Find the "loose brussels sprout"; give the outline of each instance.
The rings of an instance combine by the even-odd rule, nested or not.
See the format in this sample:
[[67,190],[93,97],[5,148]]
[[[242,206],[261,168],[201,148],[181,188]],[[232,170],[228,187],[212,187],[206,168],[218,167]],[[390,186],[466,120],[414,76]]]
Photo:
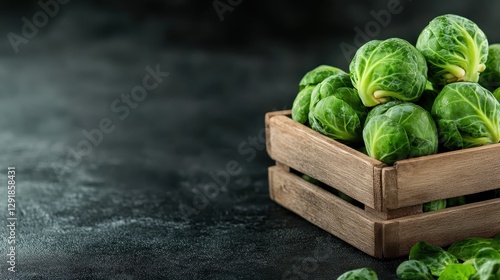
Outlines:
[[441,280],[469,280],[469,276],[470,277],[476,273],[476,270],[473,265],[467,264],[449,264],[444,270],[441,274],[439,278]]
[[495,280],[500,279],[500,260],[490,260],[486,262],[483,265],[477,269],[477,273],[470,277],[469,279],[472,280]]
[[470,279],[473,280],[494,279],[492,280],[500,279],[500,254],[497,249],[485,247],[480,249],[475,253],[473,262],[476,269],[477,273],[473,275]]
[[392,164],[398,160],[437,153],[438,144],[437,129],[435,124],[430,114],[421,107],[412,103],[397,101],[393,101],[376,107],[368,114],[365,126],[363,130],[363,138],[367,151],[368,155],[381,161],[387,164]]
[[306,86],[315,85],[319,84],[321,82],[328,77],[334,74],[339,73],[345,73],[344,71],[338,68],[326,65],[321,65],[306,73],[299,83],[299,89],[301,90],[305,88]]
[[299,83],[299,90],[300,90],[293,103],[292,110],[292,119],[300,123],[306,123],[309,113],[311,96],[312,92],[316,85],[322,82],[326,78],[337,73],[342,73],[346,76],[349,76],[345,72],[338,68],[326,65],[321,65],[306,73]]
[[440,139],[447,149],[453,150],[500,142],[500,104],[488,90],[475,83],[464,83],[455,83],[445,86],[436,99],[432,108],[432,114],[437,122]]
[[357,90],[364,105],[368,107],[372,107],[378,104],[385,103],[392,99],[407,101],[414,101],[418,100],[425,87],[427,79],[427,67],[424,56],[413,46],[405,40],[397,38],[393,38],[382,41],[376,40],[370,41],[359,48],[350,64],[350,72],[352,83]]
[[416,260],[407,260],[399,265],[397,269],[396,273],[399,279],[406,280],[435,280],[431,273],[427,267],[423,262]]
[[337,278],[337,280],[377,280],[378,278],[376,273],[373,269],[369,268],[362,268],[354,270],[353,270],[346,272]]
[[460,16],[449,14],[436,17],[425,27],[419,36],[416,45],[417,49],[421,51],[427,61],[429,69],[428,77],[435,85],[442,86],[450,83],[463,81],[468,82],[478,82],[479,78],[479,74],[485,70],[488,53],[488,42],[484,33],[475,23],[470,20]]
[[458,263],[457,258],[440,247],[430,244],[426,242],[418,242],[411,248],[409,256],[409,260],[418,260],[425,264],[429,269],[432,275],[439,277],[446,267],[451,264]]
[[306,123],[308,119],[309,110],[311,97],[311,94],[314,89],[314,86],[307,86],[299,92],[293,103],[292,110],[292,119],[300,123]]
[[475,255],[480,249],[488,247],[492,247],[493,238],[467,238],[462,240],[461,240],[454,243],[449,247],[447,251],[455,256],[456,258],[465,262],[466,261],[473,260]]
[[494,44],[489,46],[488,51],[488,55],[486,63],[486,68],[480,76],[479,83],[486,88],[493,90],[494,89],[500,87],[500,44]]

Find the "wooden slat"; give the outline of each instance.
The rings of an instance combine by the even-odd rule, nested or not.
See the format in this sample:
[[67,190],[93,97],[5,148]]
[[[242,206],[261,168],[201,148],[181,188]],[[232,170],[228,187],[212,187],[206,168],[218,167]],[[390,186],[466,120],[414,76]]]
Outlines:
[[270,138],[270,119],[274,116],[290,116],[291,114],[291,110],[284,110],[282,111],[275,111],[266,113],[265,118],[265,124],[266,144],[266,149],[270,157],[273,158],[272,154],[272,150]]
[[417,204],[434,200],[460,196],[500,188],[500,164],[498,164],[500,157],[500,144],[494,144],[485,146],[444,153],[400,161],[396,163],[398,200],[397,204],[389,206],[397,208]]
[[382,240],[382,229],[381,224],[366,217],[363,210],[352,205],[332,194],[302,179],[296,175],[285,171],[278,167],[270,167],[269,174],[273,198],[276,202],[330,233],[342,239],[348,243],[372,256],[382,257],[382,252],[381,248]]
[[387,209],[383,211],[373,209],[369,207],[365,207],[365,211],[367,214],[372,216],[378,219],[385,220],[396,219],[394,218],[404,217],[412,215],[419,214],[423,212],[423,207],[421,204],[417,205],[396,209]]
[[450,245],[454,242],[471,237],[491,237],[500,232],[500,219],[498,215],[500,212],[500,199],[494,199],[481,202],[468,204],[436,211],[396,219],[384,222],[384,256],[389,258],[407,255],[411,247],[416,243],[420,241],[425,241],[438,246],[446,246]]
[[382,167],[383,163],[369,157],[349,147],[320,134],[305,126],[292,120],[288,117],[279,115],[269,118],[269,141],[271,148],[270,154],[273,159],[325,183],[341,191],[366,205],[375,209],[381,209],[381,197],[377,196],[375,188],[381,188],[374,185],[377,179],[373,179],[376,175],[374,169]]

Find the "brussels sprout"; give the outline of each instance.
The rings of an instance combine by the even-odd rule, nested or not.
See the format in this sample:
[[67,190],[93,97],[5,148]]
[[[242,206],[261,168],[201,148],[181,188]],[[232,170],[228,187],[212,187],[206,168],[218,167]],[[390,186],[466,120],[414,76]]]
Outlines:
[[448,252],[452,254],[459,259],[463,261],[467,261],[473,259],[475,255],[481,248],[490,247],[494,239],[488,238],[466,238],[468,239],[461,240],[454,243],[448,248]]
[[364,140],[368,155],[385,163],[390,165],[397,161],[408,157],[410,150],[410,143],[406,132],[402,126],[388,117],[381,114],[370,119],[363,130],[363,140]]
[[440,276],[447,266],[451,264],[458,263],[458,261],[455,256],[449,253],[440,247],[430,244],[426,242],[418,242],[411,248],[409,256],[409,260],[418,260],[424,263],[429,269],[434,276]]
[[429,202],[423,204],[423,211],[426,212],[434,211],[442,209],[445,209],[447,205],[447,200],[445,199],[440,199],[442,200],[438,200]]
[[469,279],[472,280],[496,280],[500,279],[500,260],[490,260],[485,262],[482,266],[477,269],[477,273],[470,277]]
[[299,89],[301,90],[305,88],[306,86],[315,85],[319,84],[321,82],[328,77],[334,74],[339,73],[345,73],[344,71],[338,68],[326,65],[321,65],[306,73],[299,83]]
[[319,132],[336,140],[347,143],[355,143],[361,141],[362,125],[361,121],[355,110],[349,104],[338,97],[333,95],[319,101],[309,115],[309,120],[311,128]]
[[292,119],[300,123],[306,123],[308,119],[309,110],[311,97],[311,94],[314,88],[314,86],[307,86],[299,92],[293,103],[292,108]]
[[494,44],[489,46],[488,51],[488,55],[486,63],[486,68],[480,76],[479,83],[486,88],[493,90],[494,89],[500,87],[500,44]]
[[440,139],[446,148],[452,150],[496,143],[500,142],[500,104],[488,90],[475,83],[455,83],[445,86],[436,99],[432,108],[432,114],[437,122]]
[[444,270],[441,274],[439,278],[439,280],[468,280],[470,276],[474,275],[476,273],[476,269],[472,265],[468,264],[449,264]]
[[357,90],[364,105],[368,107],[372,107],[378,104],[385,103],[392,99],[407,101],[414,101],[418,100],[425,87],[427,79],[427,67],[424,56],[413,46],[405,40],[397,38],[393,38],[382,41],[376,40],[370,41],[359,48],[350,64],[350,72],[352,83]]
[[316,86],[311,94],[311,98],[309,111],[311,112],[320,100],[321,100],[336,93],[339,88],[347,87],[348,88],[353,88],[349,75],[347,73],[339,72],[328,77]]
[[[310,104],[312,92],[316,85],[320,83],[325,79],[330,76],[339,73],[345,74],[343,75],[347,77],[349,75],[342,70],[338,68],[326,65],[321,65],[306,73],[299,83],[299,90],[300,90],[293,103],[292,110],[292,119],[300,123],[306,124],[309,113],[310,108]],[[348,85],[352,86],[349,81]]]
[[355,89],[353,89],[348,75],[344,73],[336,73],[317,85],[313,91],[311,97],[309,116],[309,123],[311,128],[336,140],[346,143],[354,143],[361,142],[362,125],[367,114],[368,110],[362,103]]
[[354,270],[353,270],[346,272],[337,278],[337,280],[377,280],[378,278],[376,273],[373,269],[369,268],[362,268]]
[[488,53],[488,42],[484,33],[475,23],[470,20],[460,16],[449,14],[436,17],[425,27],[419,36],[416,45],[417,49],[421,51],[427,61],[429,69],[429,80],[440,87],[450,83],[462,81],[469,82],[478,82],[479,78],[479,74],[485,70]]
[[476,269],[478,272],[469,279],[480,280],[500,279],[500,254],[497,249],[485,247],[479,249],[474,256],[474,260],[473,262]]
[[478,269],[486,263],[487,261],[492,260],[499,260],[500,262],[500,252],[493,248],[489,247],[483,247],[476,252],[474,256],[474,266]]
[[368,114],[365,126],[363,130],[363,138],[367,151],[368,155],[381,161],[387,164],[393,164],[395,161],[411,157],[415,157],[437,153],[438,144],[437,129],[435,124],[430,114],[421,107],[412,103],[397,101],[393,101],[376,107]]
[[434,278],[427,267],[423,262],[416,260],[407,260],[399,265],[396,271],[398,277],[403,280],[434,280]]

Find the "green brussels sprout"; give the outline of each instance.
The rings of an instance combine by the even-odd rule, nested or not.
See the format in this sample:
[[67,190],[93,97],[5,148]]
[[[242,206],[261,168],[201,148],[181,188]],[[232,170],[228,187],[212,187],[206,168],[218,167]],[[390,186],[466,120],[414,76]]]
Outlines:
[[423,204],[423,211],[426,212],[434,211],[442,209],[445,209],[447,205],[447,200],[445,199],[440,199],[442,200],[438,200],[429,202]]
[[312,91],[314,90],[314,86],[307,86],[299,92],[293,103],[292,108],[292,118],[293,120],[303,124],[307,122],[308,118],[310,103]]
[[450,83],[463,81],[466,82],[478,82],[479,78],[479,74],[485,70],[488,53],[488,42],[484,33],[475,23],[470,20],[460,16],[449,14],[436,17],[425,27],[419,36],[417,42],[416,47],[425,56],[429,69],[428,77],[435,85],[442,86]]
[[321,82],[328,77],[334,74],[339,73],[345,73],[344,71],[338,68],[326,65],[320,65],[305,74],[299,83],[299,89],[301,90],[305,88],[306,86],[315,85],[319,84]]
[[377,280],[378,278],[376,273],[373,269],[369,268],[362,268],[354,270],[348,271],[343,274],[336,279],[338,280]]
[[458,263],[458,261],[456,257],[450,253],[439,247],[426,242],[417,242],[411,249],[409,255],[409,260],[418,260],[425,264],[431,272],[432,275],[439,277],[448,265]]
[[447,251],[455,256],[456,258],[465,262],[466,261],[473,260],[476,253],[482,248],[488,247],[492,247],[491,245],[494,239],[488,238],[467,238],[462,240],[461,240],[454,243],[449,247]]
[[446,267],[441,274],[439,278],[439,280],[469,280],[472,275],[476,274],[476,270],[473,265],[469,264],[458,263],[456,264],[451,264],[447,266]]
[[377,106],[368,114],[363,132],[363,138],[367,151],[368,155],[381,161],[387,164],[392,164],[398,160],[437,153],[438,145],[438,137],[436,125],[428,112],[421,107],[413,103],[397,101],[392,101],[385,104]]
[[404,280],[434,280],[434,278],[429,270],[426,265],[422,262],[418,260],[407,260],[399,265],[396,271],[398,278]]
[[325,79],[330,76],[338,73],[342,73],[346,76],[349,76],[344,71],[338,68],[326,65],[321,65],[306,73],[299,83],[299,92],[296,97],[293,103],[292,110],[292,119],[300,123],[306,124],[309,113],[312,92],[316,85],[320,83]]
[[[309,121],[311,128],[331,138],[348,144],[361,142],[362,128],[363,119],[366,114],[366,107],[362,106],[356,91],[354,89],[344,88],[339,88],[336,93],[320,100],[310,112],[309,117]],[[361,111],[360,115],[357,114]]]
[[358,49],[350,65],[350,74],[352,83],[357,90],[364,105],[368,107],[372,107],[378,104],[385,103],[393,99],[407,101],[415,101],[419,99],[426,85],[427,77],[427,66],[424,56],[413,46],[405,40],[397,38],[392,38],[383,41],[377,40],[373,40],[368,42]]
[[475,252],[474,256],[473,261],[475,267],[478,272],[469,279],[476,280],[481,280],[485,279],[490,280],[490,279],[495,280],[500,279],[500,254],[498,250],[494,248],[488,247],[484,247]]
[[399,160],[407,158],[410,150],[409,140],[404,128],[395,121],[383,115],[377,115],[370,119],[363,130],[363,140],[364,140],[368,155],[385,163],[390,165]]
[[486,63],[486,67],[484,71],[480,76],[479,83],[484,87],[492,90],[496,88],[500,87],[500,44],[491,44],[488,49],[488,55]]
[[496,259],[491,260],[487,261],[484,264],[477,269],[477,273],[473,275],[468,279],[473,280],[495,280],[500,279],[500,260]]
[[450,150],[479,146],[494,143],[500,142],[500,104],[488,90],[475,83],[461,82],[463,83],[455,83],[445,86],[436,99],[432,108],[432,114],[437,122],[440,139],[445,147]]
[[361,135],[362,125],[367,114],[368,110],[362,103],[356,90],[352,88],[352,85],[348,74],[339,72],[327,78],[315,87],[311,94],[311,98],[308,117],[311,128],[336,140],[346,143],[354,143],[361,142]]
[[311,112],[318,103],[321,100],[336,93],[339,88],[347,87],[348,88],[353,88],[350,78],[348,74],[343,72],[338,72],[328,77],[316,86],[311,94],[311,98],[309,110]]

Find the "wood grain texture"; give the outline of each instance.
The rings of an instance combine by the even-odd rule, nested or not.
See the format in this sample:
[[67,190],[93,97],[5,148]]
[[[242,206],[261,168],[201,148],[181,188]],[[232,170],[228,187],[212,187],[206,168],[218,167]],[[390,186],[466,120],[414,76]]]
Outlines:
[[435,200],[453,197],[485,191],[500,188],[500,164],[498,164],[500,157],[500,144],[493,144],[485,146],[444,153],[428,156],[410,159],[397,162],[395,166],[397,173],[397,202],[389,201],[388,208],[398,208]]
[[284,111],[279,111],[269,112],[265,114],[265,124],[266,144],[266,149],[270,157],[273,158],[272,154],[272,150],[270,138],[270,119],[274,116],[290,116],[291,114],[291,110],[282,110]]
[[381,209],[381,198],[377,193],[380,187],[376,185],[375,173],[374,169],[382,167],[383,163],[369,157],[349,147],[320,134],[305,126],[294,121],[287,116],[277,116],[269,117],[269,144],[271,148],[271,158],[323,182],[341,191],[366,205],[375,209]]
[[365,211],[367,214],[372,216],[378,219],[384,220],[388,220],[412,215],[419,214],[423,212],[423,206],[424,205],[421,204],[417,205],[396,209],[387,209],[382,211],[378,210],[368,207],[365,206]]
[[500,219],[498,215],[500,212],[500,199],[494,199],[481,202],[468,204],[436,211],[391,220],[384,223],[384,257],[390,258],[407,255],[414,244],[420,241],[425,241],[438,246],[446,246],[450,245],[454,242],[471,237],[491,237],[500,232]]
[[271,167],[269,170],[269,177],[271,178],[273,198],[276,202],[330,233],[340,238],[348,243],[372,256],[382,257],[381,243],[383,230],[380,223],[371,220],[367,218],[363,210],[348,203],[336,196],[302,179],[296,175],[285,171],[278,167]]

